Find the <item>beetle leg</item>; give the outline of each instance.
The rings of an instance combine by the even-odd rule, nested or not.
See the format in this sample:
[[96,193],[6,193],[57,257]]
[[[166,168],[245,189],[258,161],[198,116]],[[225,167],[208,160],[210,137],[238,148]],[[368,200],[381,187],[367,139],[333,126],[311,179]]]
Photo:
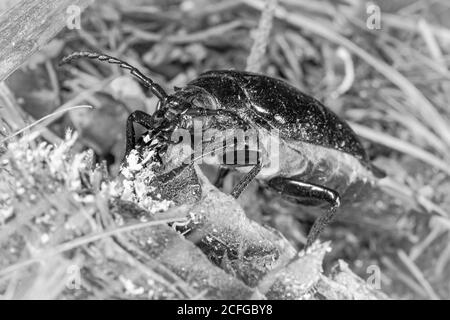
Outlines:
[[[222,109],[210,109],[194,107],[192,108],[186,109],[182,116],[195,117],[215,117],[219,116],[230,118],[236,122],[232,124],[239,126],[240,125],[249,126],[249,124],[244,120],[235,112],[230,110]],[[237,199],[240,195],[257,175],[261,170],[262,166],[260,162],[258,162],[240,181],[233,189],[231,195]],[[227,172],[226,170],[223,176],[219,171],[219,176],[215,184],[216,186],[223,178]]]
[[340,205],[340,195],[335,191],[325,187],[289,178],[278,177],[271,179],[268,183],[268,185],[280,193],[295,198],[310,198],[327,201],[332,206],[327,211],[318,218],[317,218],[309,232],[306,245],[307,248],[315,241],[323,230],[333,219],[337,209]]
[[126,145],[125,158],[129,153],[135,146],[135,135],[134,122],[139,124],[148,130],[152,128],[153,126],[152,116],[142,111],[136,110],[128,116],[127,120],[126,129]]
[[208,117],[219,116],[230,117],[234,119],[232,120],[237,120],[238,124],[242,124],[247,125],[247,123],[238,115],[233,111],[224,109],[210,109],[194,107],[194,108],[187,109],[186,113],[185,114],[186,116],[195,117]]
[[220,188],[223,186],[224,180],[227,175],[230,171],[230,170],[231,169],[227,168],[220,167],[215,181],[214,184],[215,187]]
[[232,196],[237,199],[240,195],[253,180],[258,174],[261,170],[262,167],[260,162],[258,162],[239,182],[233,189],[231,193]]

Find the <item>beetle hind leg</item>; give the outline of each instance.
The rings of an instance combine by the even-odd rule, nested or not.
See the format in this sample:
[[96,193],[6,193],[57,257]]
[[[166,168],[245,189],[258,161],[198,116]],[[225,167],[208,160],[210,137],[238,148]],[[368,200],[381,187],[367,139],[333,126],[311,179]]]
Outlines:
[[233,189],[231,193],[231,194],[235,199],[239,198],[240,195],[254,179],[258,174],[261,170],[261,168],[262,168],[260,163],[257,163],[239,182]]
[[280,193],[291,198],[302,199],[306,198],[326,201],[330,204],[330,208],[318,218],[317,218],[309,232],[307,239],[306,247],[309,247],[316,240],[323,230],[333,219],[340,204],[340,196],[336,191],[322,186],[304,182],[290,178],[277,177],[272,179],[268,182],[268,185]]
[[334,218],[337,210],[338,206],[332,206],[328,209],[318,218],[316,220],[313,225],[308,234],[306,246],[306,248],[310,247],[312,245],[322,232],[326,226],[330,224]]

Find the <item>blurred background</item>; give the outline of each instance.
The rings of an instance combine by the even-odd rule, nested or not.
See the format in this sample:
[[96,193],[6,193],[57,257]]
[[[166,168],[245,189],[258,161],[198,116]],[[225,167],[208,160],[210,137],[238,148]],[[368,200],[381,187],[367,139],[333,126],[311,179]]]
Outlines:
[[[368,267],[375,265],[381,269],[381,289],[392,298],[450,298],[450,243],[449,239],[450,189],[450,3],[445,0],[418,0],[374,1],[342,0],[336,1],[278,0],[263,57],[257,61],[259,72],[285,80],[304,92],[317,98],[351,125],[361,138],[375,164],[386,171],[391,181],[401,184],[411,197],[424,205],[432,203],[440,210],[418,208],[413,202],[385,190],[374,190],[363,203],[345,209],[334,224],[324,232],[323,239],[332,241],[333,250],[326,258],[325,269],[338,259],[344,259],[354,271],[364,279],[369,276]],[[96,2],[81,13],[80,28],[66,29],[10,76],[0,90],[0,114],[11,132],[62,108],[83,104],[94,105],[95,110],[77,110],[54,117],[44,137],[48,140],[57,142],[69,126],[78,131],[77,151],[93,148],[98,161],[107,161],[111,174],[115,174],[124,151],[125,123],[128,114],[137,109],[152,113],[158,100],[144,89],[126,72],[114,66],[81,59],[76,65],[58,67],[59,59],[72,52],[84,50],[102,52],[121,58],[149,75],[169,92],[195,78],[203,71],[215,69],[245,70],[265,2],[256,0],[160,0],[143,0]],[[316,216],[313,212],[298,208],[281,201],[274,201],[254,184],[239,200],[251,218],[276,228],[301,249],[307,231]],[[16,1],[1,2],[0,9],[4,10]]]

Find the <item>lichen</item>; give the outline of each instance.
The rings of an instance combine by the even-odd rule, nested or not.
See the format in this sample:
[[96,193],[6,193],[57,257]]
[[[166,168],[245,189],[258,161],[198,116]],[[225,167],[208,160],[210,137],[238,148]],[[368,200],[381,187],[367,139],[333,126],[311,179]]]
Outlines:
[[151,181],[155,178],[155,171],[159,165],[154,161],[155,151],[148,148],[143,150],[143,154],[139,154],[137,150],[132,150],[126,158],[121,168],[120,172],[124,178],[121,191],[116,192],[115,194],[121,194],[120,197],[123,200],[135,202],[150,213],[152,214],[168,210],[173,205],[173,201],[158,198],[158,194],[154,197],[155,187],[151,185]]

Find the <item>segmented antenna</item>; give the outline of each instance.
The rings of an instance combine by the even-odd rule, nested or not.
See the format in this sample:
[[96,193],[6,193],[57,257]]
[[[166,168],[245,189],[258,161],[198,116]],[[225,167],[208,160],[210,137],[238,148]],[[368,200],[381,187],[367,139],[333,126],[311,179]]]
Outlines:
[[63,58],[59,64],[60,65],[68,64],[77,59],[84,58],[94,59],[112,64],[116,64],[120,67],[129,70],[131,74],[137,78],[144,86],[150,89],[155,96],[162,102],[166,99],[168,95],[161,86],[148,77],[142,74],[138,69],[127,63],[117,58],[107,55],[98,53],[90,52],[84,52],[75,52]]

